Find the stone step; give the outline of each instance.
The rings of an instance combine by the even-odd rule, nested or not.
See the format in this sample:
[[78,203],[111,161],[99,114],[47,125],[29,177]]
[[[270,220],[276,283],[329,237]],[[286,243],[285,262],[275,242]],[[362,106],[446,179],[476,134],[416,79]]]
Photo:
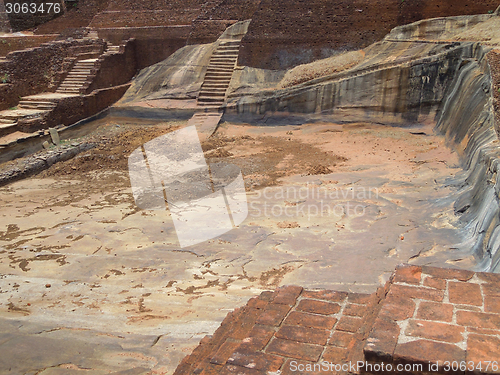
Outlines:
[[216,92],[221,93],[224,95],[226,93],[227,89],[227,87],[215,87],[207,86],[203,85],[200,91],[200,95],[201,93],[210,92]]
[[15,132],[17,129],[17,122],[13,122],[15,123],[0,123],[0,137],[2,137],[10,134]]
[[225,47],[232,47],[236,46],[239,47],[241,43],[241,41],[237,40],[231,40],[229,41],[221,41],[219,44],[218,48]]
[[55,91],[58,93],[65,93],[78,94],[80,93],[78,89],[77,89],[60,88]]
[[70,76],[72,77],[66,77],[65,81],[70,81],[81,82],[85,82],[87,80],[87,76],[83,77],[74,77]]
[[239,54],[239,50],[216,50],[212,55],[212,57],[222,57],[237,58]]
[[233,62],[224,62],[212,61],[209,63],[209,67],[213,67],[228,68],[232,70],[233,70],[235,65],[235,61]]
[[213,71],[207,71],[206,75],[205,76],[206,78],[210,77],[210,78],[214,77],[218,77],[231,78],[233,72],[215,70]]
[[201,87],[202,90],[215,91],[226,91],[229,85],[219,85],[203,84]]
[[236,60],[237,59],[231,58],[213,57],[210,60],[210,64],[217,63],[234,64]]
[[210,85],[212,83],[217,83],[224,84],[228,86],[230,86],[229,85],[231,81],[231,77],[230,76],[222,80],[215,80],[211,79],[214,77],[208,77],[210,78],[206,80],[205,79],[204,84],[206,83]]
[[215,97],[224,98],[225,96],[225,91],[221,92],[219,91],[215,91],[201,90],[199,94],[199,96],[204,97]]
[[59,86],[82,86],[84,82],[67,81],[65,81]]
[[86,76],[90,74],[91,72],[90,70],[86,71],[73,70],[68,73],[68,76]]
[[9,119],[0,117],[0,124],[5,125],[9,125],[17,123],[11,119]]
[[52,102],[47,102],[27,101],[20,101],[18,107],[21,108],[30,109],[51,110],[55,108],[57,104]]
[[199,96],[198,98],[198,102],[204,102],[217,103],[221,103],[221,105],[224,101],[224,100],[218,97],[203,96]]
[[221,88],[227,89],[228,85],[227,83],[220,83],[219,81],[211,82],[205,81],[202,85],[202,87],[206,87]]
[[85,82],[87,79],[87,77],[69,77],[64,80],[64,82]]
[[72,71],[77,70],[92,70],[94,67],[94,65],[80,65],[76,64],[72,69]]
[[207,69],[207,73],[224,73],[232,75],[232,74],[234,71],[234,69],[233,68],[225,67],[210,67],[210,65]]

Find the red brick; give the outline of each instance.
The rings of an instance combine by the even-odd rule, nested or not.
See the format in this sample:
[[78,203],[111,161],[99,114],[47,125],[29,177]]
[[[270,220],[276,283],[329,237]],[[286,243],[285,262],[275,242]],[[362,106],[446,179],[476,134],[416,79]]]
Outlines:
[[274,298],[272,303],[277,304],[281,304],[294,305],[296,301],[296,300],[300,295],[303,289],[302,287],[294,286],[289,286],[278,289],[276,292],[278,292]]
[[279,326],[283,320],[290,310],[290,306],[286,305],[273,304],[269,304],[265,309],[260,315],[256,322],[258,324],[275,326]]
[[205,365],[200,375],[218,375],[223,367],[222,365],[218,365],[210,363],[207,363],[209,364]]
[[421,267],[409,265],[405,265],[397,268],[393,279],[393,283],[401,283],[414,284],[419,285],[420,283],[422,271]]
[[302,299],[296,309],[300,311],[308,312],[313,313],[324,315],[329,315],[334,314],[339,312],[341,308],[339,304],[333,303],[308,299]]
[[239,366],[231,365],[225,365],[222,369],[220,373],[220,375],[264,375],[265,373],[259,370],[252,369]]
[[408,343],[400,344],[396,347],[394,354],[394,361],[397,363],[422,363],[426,364],[430,362],[436,363],[437,362],[441,365],[446,361],[455,361],[460,362],[465,360],[465,351],[453,344],[441,343],[425,340],[419,340]]
[[440,290],[433,289],[421,287],[417,287],[401,285],[391,285],[389,294],[396,296],[408,298],[428,300],[438,302],[442,302],[444,297],[444,291]]
[[468,305],[454,305],[457,311],[462,310],[471,311],[482,312],[482,311],[481,307]]
[[242,342],[238,348],[239,351],[255,351],[262,350],[267,344],[276,332],[267,326],[257,325],[253,327],[248,336],[248,337],[244,338]]
[[500,274],[494,273],[487,273],[479,272],[475,274],[481,279],[481,280],[489,282],[489,283],[498,284],[500,285]]
[[467,328],[469,333],[475,333],[483,335],[500,335],[500,326],[498,330],[483,329],[474,327],[469,327]]
[[374,298],[375,294],[352,293],[349,293],[348,297],[348,301],[351,303],[358,304],[367,304]]
[[346,332],[339,331],[335,331],[330,338],[329,343],[329,345],[340,347],[347,348],[349,344],[354,337],[354,334]]
[[451,280],[449,279],[455,279],[461,281],[468,281],[474,276],[474,272],[465,270],[446,268],[438,268],[434,267],[422,266],[422,273],[438,278]]
[[[287,360],[283,366],[281,374],[284,375],[303,375],[301,374],[308,375],[324,375],[326,374],[324,365],[320,362],[299,361],[294,359],[292,360]],[[338,375],[334,374],[330,373],[332,375]]]
[[500,297],[490,296],[485,296],[485,301],[484,299],[485,305],[485,312],[490,313],[495,313],[500,314]]
[[363,320],[359,318],[353,317],[343,316],[340,320],[335,329],[339,331],[344,331],[349,332],[356,333],[361,326],[363,322]]
[[249,353],[251,354],[235,352],[228,360],[227,364],[239,366],[256,370],[268,372],[275,372],[280,369],[285,359],[279,357],[267,354],[261,353]]
[[443,341],[453,343],[457,343],[463,341],[463,337],[462,335],[465,330],[464,327],[443,323],[423,321],[421,320],[411,320],[405,332],[406,335],[416,337],[420,337],[438,341]]
[[419,319],[430,320],[438,321],[451,322],[453,318],[453,305],[421,301],[416,317]]
[[379,316],[390,319],[395,321],[404,320],[409,318],[413,316],[416,305],[414,301],[409,298],[400,297],[399,295],[389,294],[383,303]]
[[484,295],[493,296],[499,296],[500,298],[500,284],[498,283],[485,283],[487,284],[482,284],[482,288]]
[[258,297],[259,299],[267,302],[271,302],[273,299],[275,295],[275,293],[270,291],[263,291]]
[[307,290],[302,293],[303,298],[307,298],[323,300],[334,302],[342,302],[346,299],[348,294],[345,292],[333,291],[327,290],[315,291],[311,291]]
[[240,342],[235,340],[227,339],[220,347],[214,356],[211,357],[210,363],[214,364],[223,365],[226,363],[228,359],[231,355],[236,349],[239,346]]
[[337,318],[325,316],[317,315],[301,312],[296,311],[292,311],[285,320],[282,324],[289,325],[296,325],[313,328],[322,328],[330,330],[332,329],[337,321]]
[[276,334],[276,337],[288,340],[320,345],[326,345],[330,332],[325,330],[315,328],[311,328],[296,326],[285,325],[280,328]]
[[[500,339],[497,337],[471,334],[468,339],[467,346],[467,361],[470,361],[476,364],[476,369],[480,362],[483,369],[483,373],[500,373]],[[493,371],[491,362],[496,362],[496,367],[497,371]],[[487,362],[489,362],[489,371],[486,371]]]
[[445,290],[446,288],[446,280],[429,276],[426,276],[424,280],[423,285],[429,287],[441,290]]
[[367,310],[367,306],[365,305],[347,304],[345,308],[344,309],[343,314],[349,316],[354,316],[361,317],[365,316]]
[[282,356],[296,359],[317,362],[323,351],[323,346],[316,345],[291,341],[277,338],[274,338],[265,351],[269,354],[274,354]]
[[500,326],[500,315],[495,314],[474,312],[464,311],[458,311],[456,315],[457,315],[457,324],[465,326],[487,329],[498,329]]
[[399,337],[400,329],[398,325],[392,321],[385,320],[380,318],[377,318],[366,344],[363,350],[367,361],[388,361],[392,362],[393,358],[393,354]]
[[257,320],[262,313],[262,310],[251,308],[245,310],[245,313],[238,320],[238,324],[235,325],[229,334],[229,337],[240,340],[248,336],[248,335],[254,326]]
[[263,309],[266,307],[269,302],[266,301],[258,298],[257,297],[253,297],[255,298],[252,298],[248,301],[247,306],[248,308]]
[[481,289],[479,284],[475,284],[460,282],[448,282],[449,294],[449,299],[450,303],[467,305],[482,306],[483,303]]
[[344,362],[347,357],[348,353],[347,349],[330,346],[325,351],[323,355],[323,360],[328,362],[330,363],[339,364],[343,362]]

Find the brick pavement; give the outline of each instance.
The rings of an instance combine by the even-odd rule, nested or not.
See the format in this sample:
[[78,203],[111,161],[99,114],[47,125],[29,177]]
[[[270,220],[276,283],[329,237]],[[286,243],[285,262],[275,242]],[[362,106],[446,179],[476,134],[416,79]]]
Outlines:
[[[205,337],[191,355],[186,357],[176,369],[175,375],[190,374],[305,374],[392,373],[441,373],[447,374],[500,373],[495,363],[500,367],[500,275],[430,267],[400,266],[387,284],[371,295],[322,290],[312,291],[296,286],[286,286],[251,299],[244,307],[237,309],[228,315],[214,335]],[[448,370],[446,361],[450,362]]]

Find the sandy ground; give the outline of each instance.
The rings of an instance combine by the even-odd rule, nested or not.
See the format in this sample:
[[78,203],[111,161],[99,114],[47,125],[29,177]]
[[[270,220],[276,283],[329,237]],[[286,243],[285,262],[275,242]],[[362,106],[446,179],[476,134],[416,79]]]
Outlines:
[[449,249],[460,239],[452,206],[460,178],[457,158],[429,128],[394,128],[366,123],[352,124],[313,123],[300,126],[259,127],[222,124],[215,137],[202,144],[206,157],[211,162],[223,160],[238,165],[244,174],[249,210],[249,216],[239,227],[215,239],[187,248],[180,248],[168,211],[145,211],[137,208],[132,196],[127,170],[127,155],[147,141],[185,124],[179,122],[137,127],[120,119],[107,119],[98,130],[100,146],[64,163],[60,163],[38,176],[0,188],[0,372],[18,374],[105,374],[134,369],[130,374],[171,374],[182,357],[189,353],[204,335],[213,333],[227,313],[261,291],[292,283],[306,287],[371,292],[386,280],[396,265],[403,262],[440,265],[454,262]]

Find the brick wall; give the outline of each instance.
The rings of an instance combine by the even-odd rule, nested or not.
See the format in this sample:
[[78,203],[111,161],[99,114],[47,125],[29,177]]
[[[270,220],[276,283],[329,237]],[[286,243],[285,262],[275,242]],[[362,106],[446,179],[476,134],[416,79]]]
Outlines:
[[226,28],[236,21],[243,21],[251,18],[260,5],[261,0],[220,0],[215,6],[205,12],[202,12],[198,18],[193,23],[193,27],[189,39],[188,44],[201,44],[214,42],[223,33]]
[[44,35],[22,36],[16,36],[0,37],[0,56],[5,56],[10,52],[39,46],[43,43],[52,41],[56,39],[57,35],[53,34],[51,35]]
[[393,0],[314,0],[306,1],[296,0],[263,0],[253,16],[248,33],[245,37],[240,52],[239,64],[260,68],[275,69],[282,69],[316,60],[330,55],[333,51],[362,48],[382,38],[394,27],[426,18],[446,16],[477,14],[495,10],[498,5],[498,0],[486,0],[479,2],[475,0],[413,0],[409,1]]
[[[5,78],[5,83],[11,85],[7,88],[2,91],[9,96],[2,96],[2,100],[0,103],[0,110],[6,109],[18,103],[20,97],[39,93],[43,92],[54,91],[59,82],[57,82],[58,72],[62,69],[64,59],[71,55],[72,47],[84,46],[86,45],[99,47],[103,46],[105,42],[100,39],[88,40],[59,41],[47,43],[35,48],[12,52],[7,55],[7,61],[0,63],[0,76]],[[79,50],[73,48],[73,52]]]
[[105,54],[100,57],[99,69],[87,91],[89,93],[97,89],[102,89],[122,85],[130,81],[137,71],[136,55],[135,46],[135,41],[129,40],[124,47],[123,53]]
[[120,44],[124,40],[135,39],[135,45],[137,68],[138,70],[156,63],[165,59],[180,48],[186,45],[190,30],[190,26],[161,26],[157,27],[103,28],[97,30],[99,37],[110,41],[114,44]]
[[106,9],[108,5],[109,0],[79,0],[77,7],[68,8],[65,14],[42,25],[39,25],[35,30],[35,34],[46,34],[59,33],[68,29],[76,29],[88,26],[96,14]]
[[[32,0],[28,1],[24,0],[4,0],[3,3],[20,4],[36,4],[38,10],[34,13],[29,11],[25,13],[21,11],[20,13],[13,12],[9,13],[8,16],[12,30],[15,31],[19,31],[32,28],[49,21],[62,15],[65,13],[65,5],[63,0],[54,0],[49,2],[54,3],[58,3],[60,6],[60,12],[55,12],[53,6],[50,12],[48,12],[48,0]],[[44,12],[38,12],[39,6],[43,4]]]
[[10,21],[6,12],[5,11],[4,1],[0,1],[0,32],[10,32],[11,28],[10,23]]

